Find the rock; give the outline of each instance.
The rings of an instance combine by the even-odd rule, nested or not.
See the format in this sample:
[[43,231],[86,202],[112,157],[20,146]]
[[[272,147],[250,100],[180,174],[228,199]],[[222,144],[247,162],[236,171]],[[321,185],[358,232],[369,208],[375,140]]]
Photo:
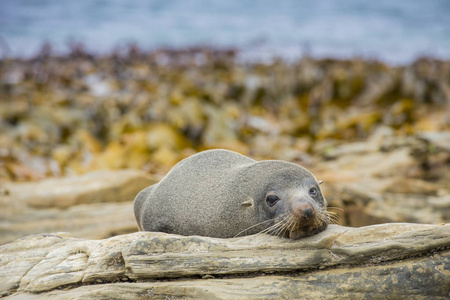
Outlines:
[[325,231],[317,235],[299,240],[292,240],[264,235],[259,235],[230,239],[221,239],[193,236],[186,237],[161,233],[141,232],[118,236],[102,240],[89,240],[77,239],[61,233],[34,235],[22,238],[0,247],[0,296],[10,295],[10,299],[32,299],[40,297],[51,299],[111,299],[120,295],[120,299],[165,298],[255,299],[276,297],[313,299],[322,298],[345,299],[367,297],[373,298],[420,299],[430,298],[443,299],[447,297],[450,289],[450,224],[438,225],[400,224],[396,223],[354,228],[332,225]]
[[449,173],[450,165],[450,131],[445,131],[443,132],[429,132],[423,133],[418,136],[424,143],[421,148],[416,146],[413,150],[415,155],[422,164],[425,170],[424,178],[436,181],[443,183],[449,189],[450,171]]
[[65,209],[43,209],[38,210],[25,207],[22,211],[12,211],[8,208],[0,212],[0,244],[4,244],[26,235],[44,232],[58,231],[70,231],[74,236],[94,239],[98,239],[110,237],[119,234],[134,232],[138,230],[132,207],[132,203],[128,202],[121,203],[108,203],[85,205],[79,205]]
[[390,222],[406,222],[439,224],[449,222],[450,205],[447,201],[439,199],[450,194],[449,177],[449,154],[445,150],[445,140],[446,134],[432,133],[425,134],[419,137],[403,137],[394,136],[392,131],[379,129],[365,144],[360,142],[336,146],[324,154],[326,161],[318,162],[312,171],[318,179],[326,181],[322,186],[326,198],[331,206],[343,208],[344,212],[340,214],[340,218],[345,221],[344,225],[361,226]]
[[124,170],[120,171],[101,171],[73,177],[46,180],[41,182],[31,183],[6,183],[1,189],[5,191],[0,194],[0,204],[2,208],[0,212],[0,245],[30,234],[43,232],[70,231],[76,236],[87,238],[104,238],[119,234],[138,231],[133,211],[132,202],[136,194],[144,188],[156,182],[152,177],[148,176],[145,172],[132,170]]
[[450,132],[446,131],[447,132],[425,132],[418,135],[421,139],[425,140],[427,143],[434,144],[434,146],[448,152],[450,152]]
[[390,193],[410,194],[423,195],[429,195],[436,196],[439,191],[438,186],[432,183],[423,180],[410,178],[409,179],[403,178],[394,178],[390,184],[386,187],[385,192]]
[[450,196],[449,194],[444,196],[438,197],[432,197],[428,198],[428,203],[432,208],[432,209],[440,212],[443,216],[445,220],[450,220]]
[[122,170],[117,172],[103,171],[92,172],[79,176],[53,179],[49,179],[36,183],[26,183],[7,186],[11,193],[11,196],[17,201],[25,201],[29,206],[37,208],[65,208],[81,204],[89,204],[103,202],[116,202],[133,201],[137,192],[151,184],[156,183],[151,178],[143,172],[134,170]]

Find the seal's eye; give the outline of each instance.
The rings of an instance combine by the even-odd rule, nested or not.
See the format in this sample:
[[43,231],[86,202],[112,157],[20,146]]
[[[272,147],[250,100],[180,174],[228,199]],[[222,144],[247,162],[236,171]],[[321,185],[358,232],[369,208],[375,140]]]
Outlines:
[[271,207],[275,205],[280,199],[278,196],[274,195],[268,195],[266,198],[266,200],[267,204]]
[[314,187],[310,189],[309,192],[311,196],[317,196],[318,192],[316,188]]

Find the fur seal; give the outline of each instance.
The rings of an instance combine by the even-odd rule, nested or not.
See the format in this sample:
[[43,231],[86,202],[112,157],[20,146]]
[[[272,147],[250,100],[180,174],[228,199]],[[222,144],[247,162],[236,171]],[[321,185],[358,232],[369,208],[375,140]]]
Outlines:
[[159,183],[150,186],[141,191],[134,200],[134,211],[140,231],[155,231],[185,235],[197,235],[221,238],[226,238],[263,232],[294,239],[313,235],[324,230],[330,222],[326,201],[320,189],[319,183],[311,172],[296,164],[279,160],[257,161],[232,151],[217,149],[198,153],[183,160],[176,164]]

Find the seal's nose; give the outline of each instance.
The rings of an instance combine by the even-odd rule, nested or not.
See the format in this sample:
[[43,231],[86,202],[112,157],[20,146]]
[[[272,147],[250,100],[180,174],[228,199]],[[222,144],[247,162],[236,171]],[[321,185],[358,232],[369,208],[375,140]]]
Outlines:
[[314,209],[311,203],[304,201],[300,201],[302,202],[298,202],[293,205],[293,213],[299,218],[303,218],[301,219],[307,220],[313,217],[314,215]]
[[302,210],[302,215],[301,215],[303,219],[308,219],[312,217],[313,215],[313,211],[311,207],[307,208]]

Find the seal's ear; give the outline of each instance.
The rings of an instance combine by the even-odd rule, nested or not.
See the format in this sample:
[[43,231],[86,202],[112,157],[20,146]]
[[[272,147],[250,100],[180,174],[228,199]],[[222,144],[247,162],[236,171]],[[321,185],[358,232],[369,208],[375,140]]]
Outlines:
[[320,185],[325,181],[320,180],[322,181],[318,181],[319,186]]
[[253,198],[249,197],[248,199],[243,202],[242,202],[240,206],[243,207],[250,207],[254,205],[254,203]]

